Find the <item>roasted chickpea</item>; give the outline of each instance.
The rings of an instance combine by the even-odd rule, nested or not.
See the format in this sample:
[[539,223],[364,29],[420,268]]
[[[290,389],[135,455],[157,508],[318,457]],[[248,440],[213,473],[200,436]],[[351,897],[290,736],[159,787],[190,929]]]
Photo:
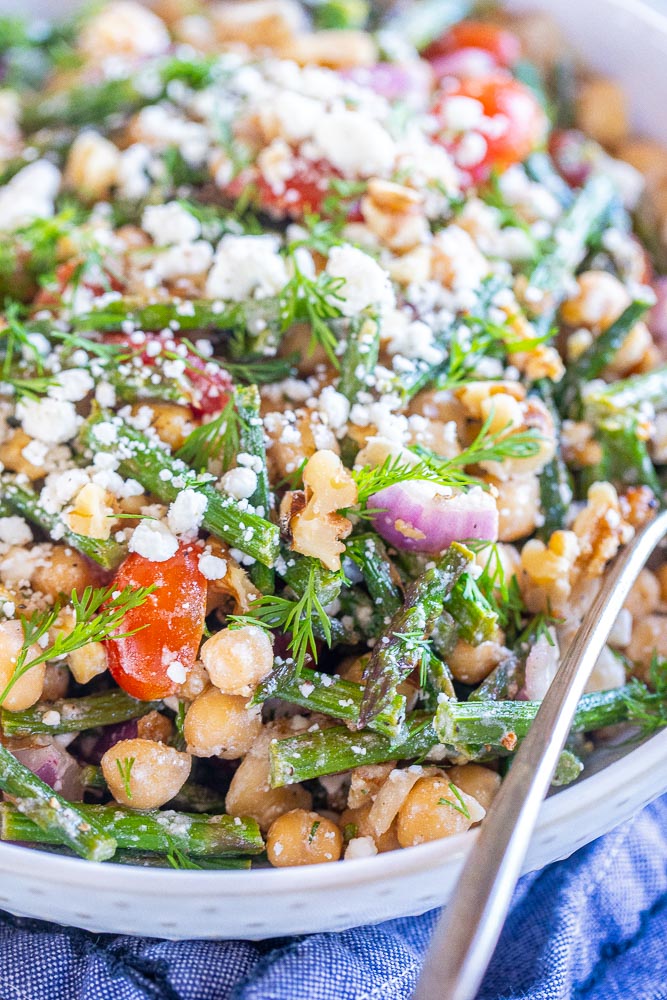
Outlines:
[[588,135],[604,146],[615,147],[628,137],[628,121],[626,95],[620,85],[607,78],[598,77],[582,82],[578,93],[576,104],[576,119],[578,127]]
[[277,867],[314,864],[340,860],[344,840],[341,831],[335,823],[315,812],[297,809],[283,814],[272,823],[267,836],[267,855],[271,864]]
[[454,648],[449,655],[447,661],[455,679],[467,684],[479,684],[508,653],[502,645],[502,634],[497,640],[488,640],[474,646],[463,640],[458,640]]
[[[42,663],[29,669],[13,683],[7,694],[0,704],[11,711],[20,711],[34,705],[42,695],[44,685],[46,665]],[[0,692],[4,691],[13,678],[18,656],[24,641],[23,628],[19,620],[8,620],[0,623]],[[39,655],[42,650],[34,644],[29,650],[27,660],[28,662]]]
[[198,696],[188,709],[184,724],[184,735],[189,752],[195,756],[204,757],[217,756],[227,759],[237,759],[249,751],[262,729],[260,707],[247,709],[247,698],[224,694],[212,686]]
[[138,739],[120,740],[105,752],[101,761],[102,773],[116,802],[135,809],[150,809],[157,808],[174,798],[188,778],[191,768],[190,756],[164,744],[148,739]]
[[93,563],[68,546],[58,544],[53,546],[50,552],[32,574],[31,582],[34,590],[45,594],[54,600],[61,594],[70,595],[73,589],[81,596],[87,586],[98,586],[102,576]]
[[271,640],[265,631],[259,627],[251,625],[236,629],[224,629],[215,634],[204,643],[201,649],[201,658],[208,672],[211,682],[224,694],[249,696],[256,685],[271,672],[273,665],[273,652]]
[[486,812],[475,799],[458,789],[458,796],[453,789],[457,787],[445,776],[425,776],[414,785],[398,813],[397,834],[399,842],[402,847],[412,846],[464,832],[474,823],[482,819]]
[[661,599],[659,579],[654,573],[645,568],[640,573],[632,588],[624,606],[636,620],[646,616],[657,609]]
[[459,790],[474,798],[487,812],[500,787],[501,781],[500,775],[489,768],[472,763],[464,765],[459,765],[449,768],[446,773],[448,778]]

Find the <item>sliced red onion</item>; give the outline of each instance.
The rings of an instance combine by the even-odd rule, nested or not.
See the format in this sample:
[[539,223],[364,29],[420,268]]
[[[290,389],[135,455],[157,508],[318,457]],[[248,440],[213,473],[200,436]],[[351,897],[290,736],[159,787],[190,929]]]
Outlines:
[[75,758],[56,742],[48,737],[48,742],[39,745],[35,744],[12,750],[15,757],[48,785],[67,799],[71,801],[81,801],[83,797],[83,789],[80,768]]
[[534,700],[541,701],[544,697],[557,672],[560,659],[560,652],[554,629],[550,629],[551,643],[545,635],[541,634],[531,649],[526,660],[525,675],[525,695],[527,700]]
[[454,541],[473,539],[496,541],[498,536],[498,513],[496,503],[491,494],[477,487],[463,493],[448,491],[425,480],[419,480],[389,487],[372,496],[368,502],[369,508],[381,510],[373,519],[374,527],[385,540],[398,549],[434,553],[443,551]]
[[431,91],[433,78],[429,65],[422,61],[416,61],[402,64],[380,63],[366,67],[354,67],[340,72],[342,76],[362,86],[391,101],[399,99],[413,105],[422,105],[426,103]]
[[82,747],[82,755],[88,763],[99,764],[104,753],[114,745],[122,740],[132,739],[136,738],[138,733],[137,720],[135,719],[106,726],[100,735],[86,740]]

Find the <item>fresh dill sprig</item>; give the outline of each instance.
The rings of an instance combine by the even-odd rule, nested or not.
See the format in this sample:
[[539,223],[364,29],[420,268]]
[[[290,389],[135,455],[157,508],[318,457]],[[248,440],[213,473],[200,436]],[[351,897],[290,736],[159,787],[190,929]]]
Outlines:
[[330,325],[332,320],[339,319],[343,314],[338,304],[342,299],[340,293],[344,282],[344,278],[335,278],[323,272],[315,277],[309,277],[300,269],[297,253],[288,253],[288,259],[291,264],[292,276],[280,293],[281,311],[281,326],[283,333],[297,322],[306,322],[310,328],[310,340],[308,350],[310,355],[318,345],[322,347],[332,365],[337,368],[341,367],[336,355],[337,339]]
[[419,671],[419,685],[422,690],[426,688],[428,681],[429,662],[432,655],[432,647],[430,638],[424,638],[423,631],[415,631],[403,633],[397,632],[391,633],[397,638],[403,640],[407,653],[412,654],[419,651],[419,660],[417,664]]
[[644,683],[635,678],[631,681],[629,686],[630,690],[626,699],[628,710],[628,719],[641,725],[643,731],[648,733],[667,725],[667,659],[654,654],[650,665],[649,676],[650,688]]
[[515,574],[508,577],[505,571],[497,543],[470,540],[467,544],[475,553],[489,553],[481,573],[476,579],[476,584],[486,600],[497,615],[499,624],[508,635],[518,635],[521,631],[524,618],[527,611]]
[[132,797],[131,782],[131,772],[136,759],[135,757],[122,758],[124,759],[116,758],[116,765],[122,780],[126,798],[131,799]]
[[462,489],[476,485],[484,486],[483,480],[464,472],[466,467],[485,461],[502,461],[507,458],[526,458],[535,456],[538,452],[542,438],[538,431],[531,429],[510,434],[507,427],[493,433],[490,429],[493,418],[492,410],[472,443],[456,456],[445,459],[426,448],[417,445],[408,449],[420,460],[414,464],[409,463],[399,456],[389,456],[382,465],[375,468],[368,466],[350,471],[358,488],[358,502],[363,508],[372,495],[391,486],[410,481],[427,480],[443,487]]
[[205,471],[213,460],[220,459],[224,471],[230,468],[239,449],[239,418],[232,398],[230,398],[218,416],[209,422],[197,427],[189,434],[181,447],[176,453],[177,457],[197,471]]
[[459,789],[450,781],[448,786],[450,791],[455,797],[456,801],[443,797],[438,800],[438,805],[447,805],[457,811],[467,819],[470,820],[471,816]]
[[155,587],[126,588],[118,594],[113,584],[107,588],[86,588],[80,598],[76,591],[72,591],[70,601],[75,617],[74,625],[70,632],[56,631],[55,638],[49,643],[49,633],[57,624],[63,605],[57,602],[53,607],[44,611],[36,611],[29,617],[20,617],[23,633],[23,643],[17,655],[12,675],[0,696],[1,703],[17,681],[31,668],[51,660],[60,659],[90,643],[101,642],[109,638],[125,638],[136,633],[139,629],[122,632],[116,632],[121,627],[126,613],[142,606]]
[[289,377],[296,369],[296,365],[299,359],[298,354],[291,354],[285,357],[266,358],[260,357],[254,358],[250,357],[241,362],[232,362],[224,361],[223,366],[236,382],[259,385],[277,382]]
[[175,869],[188,870],[201,870],[201,866],[188,856],[181,848],[174,846],[166,856],[166,860],[170,866]]
[[291,599],[283,596],[265,595],[251,604],[248,615],[229,616],[228,621],[235,627],[251,624],[268,630],[277,629],[291,634],[288,647],[289,652],[294,661],[294,673],[298,676],[308,656],[317,662],[316,631],[323,636],[327,644],[331,646],[332,636],[330,619],[317,594],[317,578],[314,565],[312,566],[301,598]]

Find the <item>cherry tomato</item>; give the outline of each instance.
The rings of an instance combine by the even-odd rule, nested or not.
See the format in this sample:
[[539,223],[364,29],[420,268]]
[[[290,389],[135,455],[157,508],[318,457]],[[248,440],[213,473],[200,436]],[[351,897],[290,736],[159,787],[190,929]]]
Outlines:
[[465,20],[453,26],[424,50],[423,56],[430,61],[462,49],[471,49],[484,50],[492,56],[498,66],[510,67],[516,64],[521,56],[521,44],[517,36],[508,30],[490,23],[472,20]]
[[[81,259],[72,259],[57,266],[55,272],[56,283],[54,288],[41,288],[34,303],[39,306],[58,305],[66,289],[75,278],[82,264]],[[104,284],[89,280],[84,272],[81,276],[79,284],[89,290],[96,296],[100,296],[109,291],[122,292],[123,285],[117,276],[110,270],[104,270]]]
[[[214,363],[208,363],[192,351],[188,349],[183,359],[186,363],[184,377],[189,384],[191,396],[190,405],[196,416],[221,412],[230,398],[232,386],[232,378],[225,369]],[[149,367],[156,366],[157,357],[148,346],[158,343],[169,353],[169,341],[179,342],[176,334],[163,331],[159,333],[145,333],[145,341],[138,345],[134,342],[131,335],[119,333],[105,333],[105,341],[127,345],[129,351],[138,352],[143,363]]]
[[[488,178],[492,170],[502,170],[525,159],[533,149],[542,142],[546,134],[547,120],[545,113],[532,91],[520,82],[505,75],[496,74],[481,78],[470,78],[454,82],[440,93],[436,100],[433,112],[444,122],[443,144],[452,151],[455,161],[477,183]],[[448,106],[452,99],[461,96],[477,100],[482,106],[483,116],[480,121],[462,129],[458,135],[452,130]]]
[[[291,176],[285,179],[283,188],[279,191],[272,187],[261,172],[240,174],[227,186],[226,193],[235,198],[240,197],[247,186],[252,183],[256,193],[255,199],[259,207],[270,215],[282,219],[287,218],[299,220],[310,214],[327,217],[328,213],[325,204],[328,198],[337,195],[330,182],[336,179],[342,179],[340,173],[326,160],[310,160],[298,156],[295,160],[295,169]],[[358,200],[343,199],[348,221],[362,221]]]
[[177,661],[188,671],[195,661],[203,633],[207,592],[206,580],[198,567],[199,548],[182,543],[174,556],[163,562],[151,561],[135,553],[130,554],[121,565],[114,580],[114,589],[119,590],[155,585],[155,589],[141,606],[126,613],[121,631],[141,630],[126,638],[110,639],[105,642],[110,673],[119,686],[132,696],[141,700],[160,699],[173,694],[177,684],[166,674],[170,664]]

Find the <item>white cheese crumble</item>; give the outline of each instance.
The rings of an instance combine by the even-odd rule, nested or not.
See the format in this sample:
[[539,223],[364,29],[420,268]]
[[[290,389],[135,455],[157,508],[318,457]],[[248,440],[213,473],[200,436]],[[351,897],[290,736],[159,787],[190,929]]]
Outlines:
[[168,666],[166,672],[167,676],[175,683],[180,684],[184,684],[187,678],[187,673],[185,668],[181,662],[177,660],[173,660]]
[[17,515],[10,515],[5,517],[0,517],[0,541],[6,544],[13,545],[27,545],[33,540],[32,532],[26,521],[21,517]]
[[199,570],[206,579],[212,581],[221,579],[227,574],[227,560],[216,556],[209,552],[205,552],[200,555],[198,562]]
[[40,399],[23,399],[17,405],[16,411],[25,433],[31,437],[48,444],[60,444],[71,440],[76,434],[81,421],[72,402],[64,400],[57,400],[49,398]]
[[0,230],[11,231],[38,218],[51,218],[54,213],[54,201],[60,187],[61,175],[57,167],[46,159],[39,159],[20,170],[4,187],[0,188]]
[[189,488],[179,492],[169,508],[167,518],[169,528],[175,535],[196,536],[201,526],[208,503],[207,498],[201,493],[193,489]]
[[63,370],[57,374],[57,383],[48,388],[48,394],[50,398],[72,402],[78,402],[84,399],[94,388],[94,381],[90,373],[84,369],[75,368]]
[[219,242],[215,255],[213,266],[208,276],[205,293],[210,297],[239,301],[252,297],[261,298],[278,293],[289,280],[284,260],[278,253],[279,243],[277,238],[269,234],[254,236],[239,236],[227,235]]
[[229,470],[222,478],[221,483],[222,489],[227,493],[239,500],[251,497],[257,486],[257,475],[251,468],[245,467],[237,467]]
[[134,530],[128,545],[129,551],[134,552],[150,561],[163,562],[171,558],[178,549],[178,540],[162,522],[151,520],[142,520]]
[[150,205],[145,208],[142,217],[141,226],[151,237],[156,246],[167,246],[184,243],[191,243],[199,237],[201,232],[200,222],[190,212],[177,202],[169,202],[163,205]]
[[372,837],[369,836],[353,837],[347,845],[344,856],[344,860],[353,860],[375,856],[378,852],[377,847]]
[[317,124],[313,136],[315,145],[324,157],[345,175],[355,175],[365,177],[389,174],[396,158],[396,145],[384,126],[363,112],[345,109],[338,109],[331,112],[323,114]]
[[344,279],[345,283],[340,292],[343,297],[338,305],[345,316],[356,316],[367,307],[378,307],[382,313],[394,306],[395,298],[388,274],[372,257],[353,246],[346,244],[331,248],[325,271],[332,277]]

